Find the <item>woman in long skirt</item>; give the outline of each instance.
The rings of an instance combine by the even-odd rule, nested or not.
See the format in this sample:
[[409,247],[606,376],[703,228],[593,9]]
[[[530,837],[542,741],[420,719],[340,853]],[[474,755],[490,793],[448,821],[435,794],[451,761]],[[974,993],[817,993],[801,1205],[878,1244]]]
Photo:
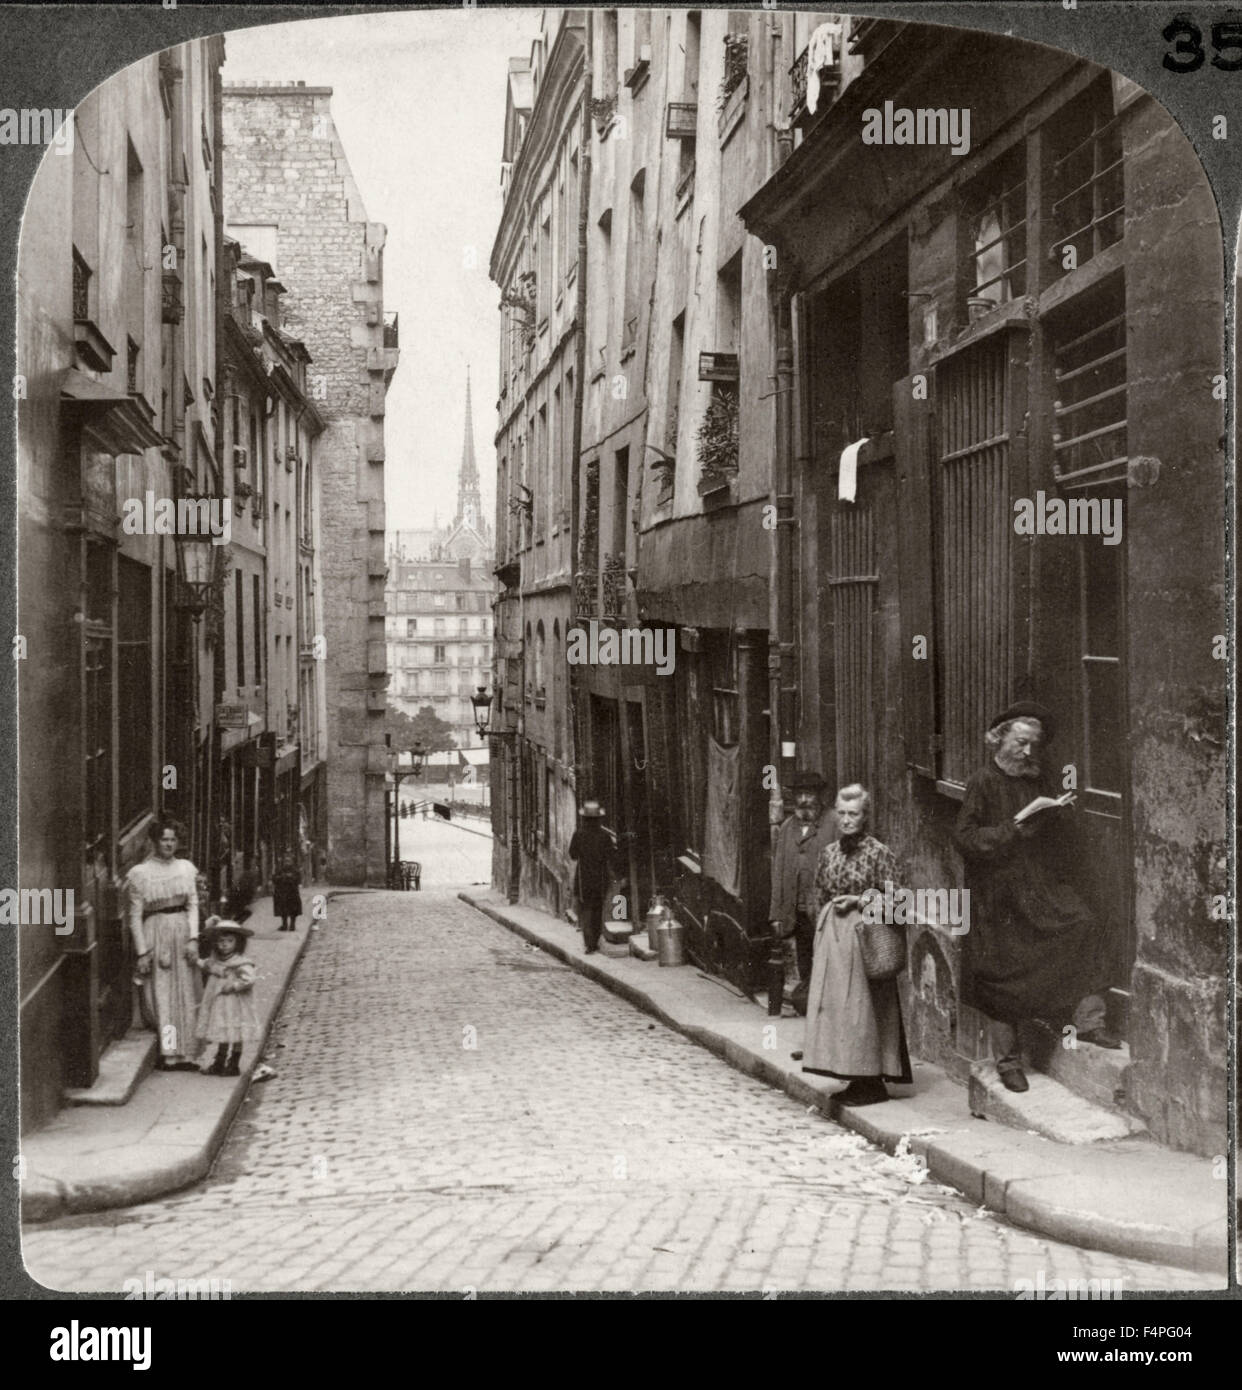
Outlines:
[[178,833],[174,823],[156,820],[148,830],[153,849],[148,858],[134,866],[126,877],[127,915],[145,1001],[155,1024],[159,1049],[158,1070],[195,1070],[195,1024],[200,992],[198,944],[199,926],[197,870],[191,861],[177,857]]
[[296,919],[304,912],[300,894],[301,875],[292,855],[286,854],[282,859],[277,872],[273,874],[273,912],[281,921],[280,931],[295,931]]
[[883,892],[887,881],[896,889],[901,877],[896,858],[887,846],[865,833],[870,795],[859,784],[841,788],[834,808],[841,837],[821,850],[816,879],[819,913],[815,936],[802,1071],[849,1081],[849,1086],[836,1097],[842,1105],[868,1105],[889,1099],[884,1081],[910,1085],[912,1077],[895,979],[871,981],[866,976],[857,928],[862,919],[863,897]]

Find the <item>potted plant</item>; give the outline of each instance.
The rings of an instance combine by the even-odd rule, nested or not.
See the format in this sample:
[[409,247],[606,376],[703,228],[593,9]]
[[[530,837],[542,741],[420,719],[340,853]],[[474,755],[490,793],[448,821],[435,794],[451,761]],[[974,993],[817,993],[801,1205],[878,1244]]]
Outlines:
[[700,467],[699,494],[705,495],[728,487],[738,470],[738,396],[734,390],[718,389],[714,394],[697,433],[697,454]]
[[725,53],[724,72],[720,86],[717,104],[718,115],[723,115],[730,97],[746,78],[748,69],[748,34],[727,34],[724,39]]

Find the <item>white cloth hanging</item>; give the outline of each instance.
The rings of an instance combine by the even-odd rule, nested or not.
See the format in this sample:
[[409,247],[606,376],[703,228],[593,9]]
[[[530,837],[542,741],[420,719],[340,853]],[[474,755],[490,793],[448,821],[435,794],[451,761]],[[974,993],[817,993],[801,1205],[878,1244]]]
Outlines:
[[811,116],[817,111],[820,89],[819,72],[823,68],[832,66],[834,61],[834,42],[840,31],[840,24],[829,22],[817,26],[810,36],[807,52],[806,97],[806,109]]
[[862,445],[868,442],[866,437],[848,445],[842,452],[839,463],[838,500],[851,502],[855,502],[856,492],[858,455]]

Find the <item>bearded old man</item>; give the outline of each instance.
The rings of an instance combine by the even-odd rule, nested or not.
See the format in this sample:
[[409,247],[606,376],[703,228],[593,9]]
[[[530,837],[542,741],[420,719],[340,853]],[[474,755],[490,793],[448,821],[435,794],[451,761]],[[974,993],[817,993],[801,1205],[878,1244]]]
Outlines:
[[816,872],[821,851],[836,838],[835,814],[824,806],[825,780],[817,773],[804,770],[793,775],[789,786],[794,798],[794,813],[785,820],[778,831],[772,867],[769,921],[773,935],[793,944],[796,963],[796,977],[787,951],[786,996],[797,1012],[804,1014],[811,973],[817,910]]
[[1051,805],[1021,820],[1015,818],[1039,796],[1055,796],[1042,765],[1042,752],[1056,731],[1049,711],[1034,702],[1021,702],[1000,713],[985,735],[992,758],[968,780],[954,836],[966,865],[966,884],[971,894],[970,932],[965,936],[963,999],[992,1019],[992,1042],[1001,1081],[1011,1092],[1029,1089],[1017,1040],[1018,1024],[1038,1017],[1058,1025],[1072,1018],[1078,1041],[1114,1049],[1121,1043],[1106,1031],[1100,926],[1068,880],[1074,854],[1067,809]]

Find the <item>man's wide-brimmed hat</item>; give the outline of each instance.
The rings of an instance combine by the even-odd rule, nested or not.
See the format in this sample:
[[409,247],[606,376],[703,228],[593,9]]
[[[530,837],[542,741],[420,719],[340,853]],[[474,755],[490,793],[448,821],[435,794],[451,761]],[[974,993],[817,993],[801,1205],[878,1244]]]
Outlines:
[[789,789],[795,792],[801,791],[822,792],[826,789],[827,784],[822,775],[817,772],[806,770],[802,770],[793,774],[788,784]]
[[229,919],[210,918],[200,934],[204,939],[209,941],[221,934],[230,933],[242,938],[248,938],[254,935],[253,929]]
[[580,814],[583,819],[594,819],[599,820],[604,818],[605,814],[604,809],[598,801],[592,800],[588,800],[583,804]]
[[1054,736],[1056,727],[1054,718],[1051,713],[1045,706],[1033,701],[1020,701],[998,714],[990,723],[989,730],[996,728],[1000,725],[1016,719],[1036,720],[1042,725],[1044,742],[1051,742]]

